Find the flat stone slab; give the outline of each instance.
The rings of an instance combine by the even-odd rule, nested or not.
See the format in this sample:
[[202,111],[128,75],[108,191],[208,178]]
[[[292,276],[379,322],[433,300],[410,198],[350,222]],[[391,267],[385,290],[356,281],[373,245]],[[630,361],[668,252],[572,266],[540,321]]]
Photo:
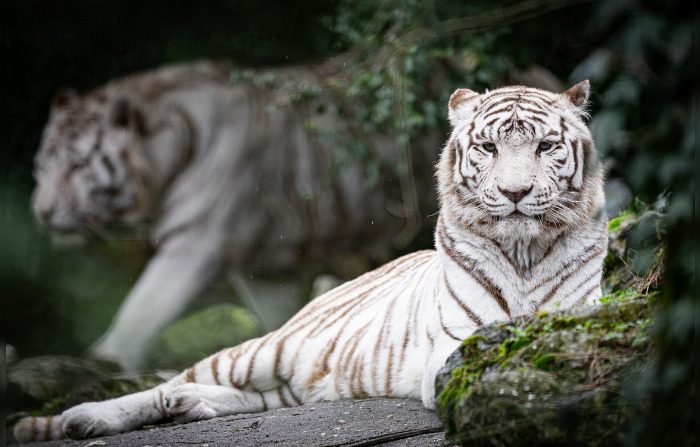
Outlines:
[[403,399],[347,399],[339,401],[321,402],[296,407],[271,410],[266,412],[223,417],[186,424],[173,424],[147,428],[124,434],[78,441],[66,440],[29,444],[35,446],[126,447],[241,446],[297,446],[301,447],[362,446],[443,446],[444,436],[441,425],[435,413],[425,409],[420,401]]

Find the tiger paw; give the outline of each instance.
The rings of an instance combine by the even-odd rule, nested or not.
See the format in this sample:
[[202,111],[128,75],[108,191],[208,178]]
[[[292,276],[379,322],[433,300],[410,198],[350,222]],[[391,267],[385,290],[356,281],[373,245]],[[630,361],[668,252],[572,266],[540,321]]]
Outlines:
[[62,429],[66,436],[75,439],[80,439],[115,434],[128,431],[134,428],[127,424],[123,417],[121,410],[109,402],[94,402],[86,403],[73,407],[61,414],[61,421]]
[[189,422],[199,420],[209,419],[217,416],[218,412],[213,408],[213,404],[208,397],[206,392],[202,392],[205,387],[197,384],[185,384],[176,387],[166,394],[165,399],[165,403],[166,411],[179,423]]

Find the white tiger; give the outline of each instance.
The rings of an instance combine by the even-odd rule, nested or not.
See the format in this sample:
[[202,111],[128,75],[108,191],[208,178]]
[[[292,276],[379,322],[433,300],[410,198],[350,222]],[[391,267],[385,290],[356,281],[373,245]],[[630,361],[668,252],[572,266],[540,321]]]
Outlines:
[[434,408],[434,380],[436,372],[465,337],[484,324],[533,312],[593,303],[601,296],[600,282],[607,241],[602,169],[583,118],[590,87],[587,80],[560,94],[524,87],[505,87],[481,94],[465,89],[456,90],[449,101],[449,117],[454,129],[441,155],[437,174],[441,208],[435,233],[436,249],[413,253],[376,269],[313,300],[279,330],[217,353],[191,367],[172,380],[153,389],[107,401],[82,404],[51,418],[25,418],[14,429],[18,440],[67,436],[79,438],[123,432],[171,416],[181,422],[346,397],[389,396],[421,399],[426,408]]
[[[34,213],[53,230],[100,232],[106,224],[151,222],[151,239],[157,250],[126,299],[106,335],[92,348],[93,355],[117,361],[126,370],[136,370],[143,362],[155,336],[187,307],[190,301],[223,271],[244,296],[259,295],[248,278],[283,274],[300,276],[299,265],[309,270],[352,253],[362,259],[385,257],[406,219],[387,210],[400,208],[401,198],[396,173],[385,176],[385,182],[367,188],[362,162],[346,162],[342,148],[343,122],[331,109],[320,113],[311,105],[290,103],[291,92],[230,80],[232,68],[226,64],[204,62],[168,67],[119,79],[82,96],[69,92],[61,94],[54,101],[36,160],[36,187],[33,197]],[[303,305],[302,294],[288,294],[290,284],[282,284],[286,295],[268,302],[284,318],[263,320],[268,329],[276,329]],[[322,85],[329,69],[328,64],[319,67],[278,69],[273,74],[281,79],[295,78],[312,87]],[[374,142],[377,156],[388,166],[395,164],[396,148],[386,139]],[[428,144],[424,160],[416,159],[416,166],[428,166],[437,155]],[[337,139],[326,138],[307,130],[309,122]],[[266,294],[279,297],[280,291],[265,285]],[[262,295],[247,302],[260,308]],[[430,185],[430,173],[415,180]],[[331,99],[322,96],[318,102],[327,104]]]

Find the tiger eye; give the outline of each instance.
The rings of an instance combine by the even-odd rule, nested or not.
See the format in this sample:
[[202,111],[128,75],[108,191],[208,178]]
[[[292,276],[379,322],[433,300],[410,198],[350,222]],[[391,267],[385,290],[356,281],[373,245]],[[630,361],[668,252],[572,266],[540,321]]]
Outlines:
[[482,148],[488,152],[495,152],[496,150],[496,145],[493,143],[490,142],[482,144]]
[[537,149],[540,152],[546,151],[551,149],[553,145],[552,144],[552,143],[545,141],[541,141],[543,142],[540,142]]

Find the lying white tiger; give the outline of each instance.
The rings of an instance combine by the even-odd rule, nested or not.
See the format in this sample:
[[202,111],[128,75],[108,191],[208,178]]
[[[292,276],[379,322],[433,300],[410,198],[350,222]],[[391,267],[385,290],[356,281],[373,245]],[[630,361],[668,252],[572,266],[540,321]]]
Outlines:
[[277,331],[212,355],[168,382],[150,390],[107,401],[78,405],[59,416],[22,419],[15,427],[15,437],[22,441],[67,436],[81,438],[123,432],[170,417],[182,422],[345,397],[385,396],[419,398],[427,408],[434,408],[434,376],[447,357],[478,326],[543,309],[553,309],[595,302],[600,296],[601,264],[607,248],[607,226],[605,217],[602,173],[589,131],[582,120],[590,86],[585,80],[561,95],[526,87],[507,87],[480,94],[462,88],[450,98],[449,113],[454,130],[442,153],[438,169],[441,210],[435,235],[436,250],[409,254],[315,299]]
[[[257,87],[250,83],[231,83],[231,66],[205,62],[168,67],[120,79],[81,96],[69,92],[56,97],[36,160],[36,188],[33,199],[34,212],[54,230],[100,232],[105,224],[152,222],[151,238],[157,250],[125,301],[107,334],[92,348],[95,356],[117,361],[124,369],[133,370],[141,366],[155,336],[185,309],[191,300],[221,274],[227,274],[244,298],[255,294],[255,284],[247,280],[253,276],[292,274],[298,278],[300,264],[309,270],[351,253],[361,259],[383,257],[406,221],[386,210],[402,200],[396,174],[386,176],[386,182],[367,188],[362,163],[346,161],[339,141],[306,131],[309,122],[342,141],[345,124],[333,111],[319,112],[309,105],[289,103],[291,92]],[[278,327],[304,304],[302,294],[289,294],[289,284],[282,284],[286,295],[270,304],[284,319],[262,321],[270,330]],[[276,76],[318,87],[327,74],[302,67],[276,70]],[[396,148],[386,139],[373,145],[387,166],[395,165]],[[433,145],[426,145],[426,159],[415,159],[416,166],[430,166],[436,155]],[[422,169],[426,175],[417,177],[418,187],[429,191],[430,169]],[[260,307],[262,296],[247,303]],[[267,286],[267,294],[280,295]],[[432,194],[422,195],[431,202]]]

